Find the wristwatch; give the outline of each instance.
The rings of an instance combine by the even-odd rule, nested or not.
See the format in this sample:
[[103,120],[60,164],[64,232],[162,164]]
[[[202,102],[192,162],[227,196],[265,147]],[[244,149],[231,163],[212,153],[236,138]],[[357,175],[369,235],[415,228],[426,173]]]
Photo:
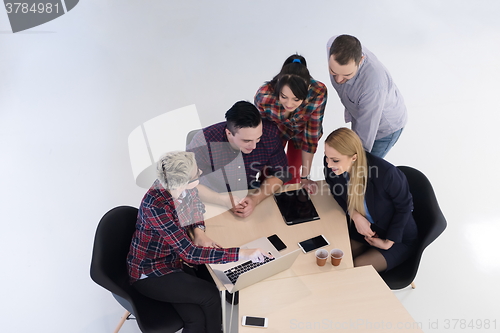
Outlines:
[[205,232],[205,228],[206,229],[204,225],[200,224],[198,224],[194,226],[196,227],[194,228],[198,228]]
[[302,181],[304,179],[310,180],[310,178],[311,180],[310,175],[304,177],[300,177]]

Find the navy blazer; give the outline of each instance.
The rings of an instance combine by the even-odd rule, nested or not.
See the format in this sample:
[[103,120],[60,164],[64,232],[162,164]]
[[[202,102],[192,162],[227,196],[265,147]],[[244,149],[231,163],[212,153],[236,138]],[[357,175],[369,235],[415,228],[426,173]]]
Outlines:
[[[412,215],[413,206],[413,202],[406,177],[402,172],[393,165],[383,159],[366,152],[368,168],[368,177],[365,195],[365,199],[368,210],[375,223],[371,225],[373,231],[377,233],[380,238],[392,240],[396,243],[413,240],[417,237],[417,230],[415,222]],[[338,176],[327,167],[326,158],[324,158],[325,178],[335,199],[344,211],[347,213],[347,182],[346,173]]]

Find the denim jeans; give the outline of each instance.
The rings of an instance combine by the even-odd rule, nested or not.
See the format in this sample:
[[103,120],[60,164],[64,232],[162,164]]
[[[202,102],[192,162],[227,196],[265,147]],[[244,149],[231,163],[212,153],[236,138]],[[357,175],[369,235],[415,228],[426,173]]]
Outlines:
[[390,150],[398,140],[401,134],[403,129],[401,129],[387,136],[377,140],[375,140],[372,149],[370,153],[374,155],[379,157],[384,158]]

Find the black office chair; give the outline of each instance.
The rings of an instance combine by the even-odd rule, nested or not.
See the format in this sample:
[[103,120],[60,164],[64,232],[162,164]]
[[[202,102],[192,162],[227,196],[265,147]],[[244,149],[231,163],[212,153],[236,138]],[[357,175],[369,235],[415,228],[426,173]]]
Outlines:
[[417,273],[422,254],[426,247],[430,244],[446,229],[447,223],[444,216],[441,211],[431,184],[425,175],[416,169],[406,166],[397,166],[406,176],[413,199],[414,207],[413,216],[418,228],[419,236],[419,242],[416,253],[411,257],[400,265],[388,271],[380,274],[388,286],[392,289],[401,289],[411,285],[414,290],[415,286],[413,281]]
[[130,314],[134,315],[141,331],[145,333],[174,333],[183,327],[183,321],[170,303],[161,302],[145,297],[130,286],[126,260],[136,224],[138,209],[127,206],[120,206],[109,211],[103,216],[96,230],[90,271],[91,279],[104,288],[110,291],[117,300],[127,311],[115,330],[115,333],[119,331],[125,320],[129,318]]

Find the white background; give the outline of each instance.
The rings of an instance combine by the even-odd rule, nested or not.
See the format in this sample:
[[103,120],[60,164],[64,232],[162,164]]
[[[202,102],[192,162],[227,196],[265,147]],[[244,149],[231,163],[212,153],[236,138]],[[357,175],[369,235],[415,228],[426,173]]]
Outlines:
[[[285,58],[296,51],[306,57],[312,77],[325,83],[330,93],[324,120],[324,133],[344,125],[343,110],[328,77],[325,44],[333,34],[352,33],[386,65],[404,96],[409,112],[409,124],[387,159],[395,165],[410,165],[424,172],[430,178],[449,224],[444,234],[425,251],[416,281],[417,289],[394,292],[417,322],[421,322],[425,332],[472,332],[471,328],[444,329],[446,319],[495,320],[500,329],[498,306],[500,276],[498,198],[498,148],[500,49],[500,3],[493,1],[379,1],[270,1],[254,0],[220,1],[122,0],[106,1],[82,0],[72,11],[51,22],[20,33],[12,34],[5,10],[0,10],[0,251],[0,332],[111,332],[124,311],[110,294],[90,280],[89,267],[95,229],[104,212],[118,205],[138,206],[145,190],[134,184],[126,140],[133,129],[150,119],[180,107],[196,104],[203,127],[222,120],[225,112],[236,100],[253,100],[254,93],[263,82],[272,78],[280,69]],[[314,178],[321,178],[322,142],[314,161]],[[127,322],[121,332],[140,332],[134,322]],[[172,140],[185,140],[171,126]],[[438,321],[438,329],[429,329],[429,323]]]

